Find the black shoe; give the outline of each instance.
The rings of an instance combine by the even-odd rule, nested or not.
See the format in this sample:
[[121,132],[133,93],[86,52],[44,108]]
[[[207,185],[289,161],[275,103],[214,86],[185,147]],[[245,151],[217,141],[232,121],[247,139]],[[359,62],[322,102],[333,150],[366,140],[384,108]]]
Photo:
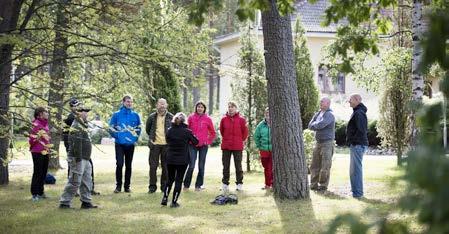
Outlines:
[[81,196],[80,195],[78,192],[73,196],[77,197]]
[[170,206],[172,208],[176,208],[180,206],[180,204],[176,202],[172,202]]
[[156,186],[150,186],[149,191],[148,193],[152,193],[156,192],[157,188]]
[[100,192],[98,192],[94,190],[92,190],[91,193],[91,195],[100,195]]
[[126,193],[131,193],[131,190],[129,188],[125,188],[124,191]]
[[320,185],[317,189],[317,191],[324,192],[327,190],[327,187],[321,186]]
[[117,188],[114,190],[114,193],[120,193],[121,191],[121,189]]
[[312,186],[311,185],[310,190],[314,190],[315,191],[319,190],[318,186]]
[[70,205],[62,204],[60,204],[59,207],[61,209],[73,209]]
[[163,197],[162,201],[161,202],[162,207],[163,206],[167,206],[168,197],[167,199],[167,197]]
[[98,206],[94,205],[91,203],[86,202],[82,202],[81,209],[91,209],[98,208]]

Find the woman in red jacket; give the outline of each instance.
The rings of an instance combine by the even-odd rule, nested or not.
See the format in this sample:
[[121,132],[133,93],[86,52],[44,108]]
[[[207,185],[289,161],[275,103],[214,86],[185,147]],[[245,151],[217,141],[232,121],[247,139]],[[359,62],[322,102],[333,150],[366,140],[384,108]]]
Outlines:
[[235,102],[228,102],[228,111],[225,116],[221,119],[220,126],[220,132],[222,136],[222,143],[221,145],[222,153],[223,173],[222,184],[223,182],[222,189],[225,194],[228,190],[230,174],[230,163],[231,155],[235,156],[234,157],[234,162],[236,174],[236,179],[237,191],[241,191],[243,183],[242,156],[242,152],[244,147],[244,143],[248,136],[248,129],[246,124],[246,120],[239,114],[237,110],[237,106]]
[[208,150],[208,146],[212,143],[215,138],[216,134],[212,120],[206,112],[206,106],[203,101],[198,101],[195,105],[195,112],[191,114],[188,118],[188,123],[189,129],[191,129],[194,135],[198,138],[199,142],[197,145],[190,145],[189,149],[190,151],[190,161],[189,165],[184,181],[184,188],[185,190],[189,189],[191,183],[192,175],[194,170],[197,157],[198,155],[198,173],[195,185],[195,191],[201,191],[203,188],[204,176],[204,172],[207,152]]
[[48,121],[48,111],[43,107],[36,107],[34,114],[34,119],[32,122],[32,128],[31,132],[29,136],[29,143],[33,161],[33,172],[31,186],[32,201],[37,201],[43,198],[46,198],[44,191],[44,181],[47,173],[49,160],[50,146],[50,139]]

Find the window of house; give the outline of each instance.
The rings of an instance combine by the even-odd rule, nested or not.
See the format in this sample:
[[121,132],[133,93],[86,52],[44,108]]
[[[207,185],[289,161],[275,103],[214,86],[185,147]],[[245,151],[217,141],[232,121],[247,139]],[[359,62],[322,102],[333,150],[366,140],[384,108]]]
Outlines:
[[345,93],[345,74],[341,72],[339,73],[338,73],[337,77],[331,77],[326,66],[324,65],[320,65],[318,71],[318,85],[321,93],[329,94],[340,93]]

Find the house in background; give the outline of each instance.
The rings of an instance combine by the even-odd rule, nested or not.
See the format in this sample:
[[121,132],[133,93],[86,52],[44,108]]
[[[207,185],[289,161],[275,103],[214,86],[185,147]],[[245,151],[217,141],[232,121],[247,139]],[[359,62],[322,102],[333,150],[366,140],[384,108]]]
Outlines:
[[[321,96],[329,96],[332,100],[332,108],[337,118],[345,120],[349,119],[352,110],[346,102],[350,94],[354,93],[358,93],[362,95],[363,101],[368,108],[368,119],[378,119],[378,99],[376,95],[359,86],[345,74],[341,73],[335,78],[329,77],[327,73],[326,67],[321,64],[322,58],[321,51],[323,47],[336,37],[336,25],[331,25],[327,28],[320,25],[323,19],[325,10],[330,4],[327,0],[318,0],[315,4],[311,4],[306,0],[298,0],[295,5],[296,13],[292,14],[291,21],[293,29],[297,17],[300,17],[306,31],[307,44],[314,69],[315,80]],[[214,44],[220,53],[220,84],[219,109],[220,113],[225,113],[227,109],[227,102],[233,99],[231,84],[236,81],[233,79],[235,72],[238,59],[238,52],[241,46],[239,40],[242,34],[240,31],[232,34],[223,35],[215,38]],[[255,23],[254,32],[258,39],[257,44],[258,48],[263,52],[263,39],[260,12]]]

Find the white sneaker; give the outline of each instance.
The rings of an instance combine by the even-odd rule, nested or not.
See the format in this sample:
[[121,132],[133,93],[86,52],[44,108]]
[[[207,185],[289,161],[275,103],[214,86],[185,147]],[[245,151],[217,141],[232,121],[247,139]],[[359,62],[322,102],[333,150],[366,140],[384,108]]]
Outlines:
[[227,193],[229,190],[229,186],[225,184],[222,184],[222,189],[221,190],[225,193]]
[[237,184],[236,190],[239,191],[243,191],[243,184]]

